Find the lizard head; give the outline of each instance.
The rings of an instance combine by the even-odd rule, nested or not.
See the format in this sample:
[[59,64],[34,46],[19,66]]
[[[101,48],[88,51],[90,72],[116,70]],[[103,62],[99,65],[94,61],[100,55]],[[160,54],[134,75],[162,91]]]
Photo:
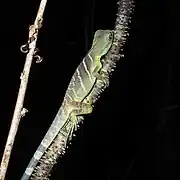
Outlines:
[[114,36],[113,30],[97,30],[95,33],[92,46],[93,50],[95,50],[98,55],[99,53],[99,56],[102,56],[106,54],[110,48],[112,44],[113,40],[113,34]]

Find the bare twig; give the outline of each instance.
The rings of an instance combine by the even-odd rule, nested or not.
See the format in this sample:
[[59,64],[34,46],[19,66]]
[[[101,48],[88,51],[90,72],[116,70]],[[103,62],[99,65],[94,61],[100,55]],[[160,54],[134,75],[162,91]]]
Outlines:
[[30,26],[29,31],[29,39],[27,44],[25,45],[28,46],[28,54],[27,54],[25,63],[24,67],[23,72],[20,77],[21,81],[19,90],[16,104],[13,116],[11,125],[6,144],[4,152],[2,159],[0,170],[0,180],[4,180],[5,178],[6,173],[10,157],[11,152],[13,147],[14,140],[17,132],[18,127],[21,117],[25,115],[23,106],[25,94],[27,86],[29,74],[33,58],[37,40],[38,34],[38,30],[41,28],[43,19],[43,15],[47,0],[42,0],[35,20],[34,24]]

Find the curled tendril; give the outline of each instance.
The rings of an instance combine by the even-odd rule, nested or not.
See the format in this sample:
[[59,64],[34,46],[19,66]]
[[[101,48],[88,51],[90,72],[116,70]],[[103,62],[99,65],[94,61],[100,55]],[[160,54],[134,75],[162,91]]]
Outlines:
[[26,53],[28,53],[29,49],[29,43],[27,43],[23,45],[20,47],[21,52]]
[[[36,63],[41,63],[43,59],[41,56],[37,55],[36,55],[39,51],[39,49],[37,48],[35,48],[34,53],[34,58],[36,59]],[[29,43],[25,43],[27,44],[21,46],[20,48],[21,52],[26,53],[30,52],[29,51]]]
[[37,55],[35,55],[34,58],[36,59],[36,63],[41,63],[43,59],[41,56]]

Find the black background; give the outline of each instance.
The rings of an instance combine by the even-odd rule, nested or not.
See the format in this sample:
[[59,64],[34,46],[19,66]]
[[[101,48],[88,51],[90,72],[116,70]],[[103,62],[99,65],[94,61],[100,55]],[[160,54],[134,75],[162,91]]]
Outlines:
[[[65,155],[56,166],[52,175],[52,179],[67,180],[71,179],[88,180],[122,180],[177,179],[177,149],[179,142],[180,92],[179,83],[180,68],[179,57],[179,8],[178,1],[172,0],[142,1],[137,0],[132,20],[130,33],[124,51],[125,57],[118,62],[117,67],[110,80],[110,87],[103,93],[91,115],[86,116],[85,120]],[[50,125],[61,104],[66,89],[74,71],[91,45],[94,32],[98,29],[113,29],[116,16],[116,0],[111,0],[57,1],[49,0],[45,12],[43,26],[40,30],[37,46],[40,50],[40,54],[43,58],[43,62],[39,64],[33,62],[24,105],[29,111],[21,121],[14,145],[6,178],[8,180],[20,179],[29,161]],[[1,2],[0,19],[1,24],[0,33],[1,46],[0,51],[1,64],[0,77],[1,86],[0,101],[1,106],[0,111],[0,158],[1,158],[7,137],[20,83],[20,75],[24,65],[25,55],[20,50],[20,46],[28,41],[28,28],[34,21],[40,1],[35,0],[15,1],[10,0]]]

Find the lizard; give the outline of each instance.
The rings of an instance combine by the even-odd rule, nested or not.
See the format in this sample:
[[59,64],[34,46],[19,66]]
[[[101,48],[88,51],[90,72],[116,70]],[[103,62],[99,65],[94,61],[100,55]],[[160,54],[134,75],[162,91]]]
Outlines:
[[77,116],[91,113],[93,108],[93,104],[90,100],[83,102],[88,96],[92,90],[95,84],[97,79],[102,81],[106,84],[106,79],[100,75],[100,71],[102,67],[102,63],[101,60],[102,56],[106,55],[110,48],[113,42],[114,32],[113,30],[97,30],[94,35],[92,45],[90,49],[85,56],[82,61],[76,69],[71,79],[67,89],[65,93],[64,99],[61,106],[56,115],[51,125],[40,144],[29,163],[21,179],[22,180],[28,180],[31,176],[36,166],[44,153],[53,141],[65,123],[71,118],[74,128],[76,127],[77,123]]

